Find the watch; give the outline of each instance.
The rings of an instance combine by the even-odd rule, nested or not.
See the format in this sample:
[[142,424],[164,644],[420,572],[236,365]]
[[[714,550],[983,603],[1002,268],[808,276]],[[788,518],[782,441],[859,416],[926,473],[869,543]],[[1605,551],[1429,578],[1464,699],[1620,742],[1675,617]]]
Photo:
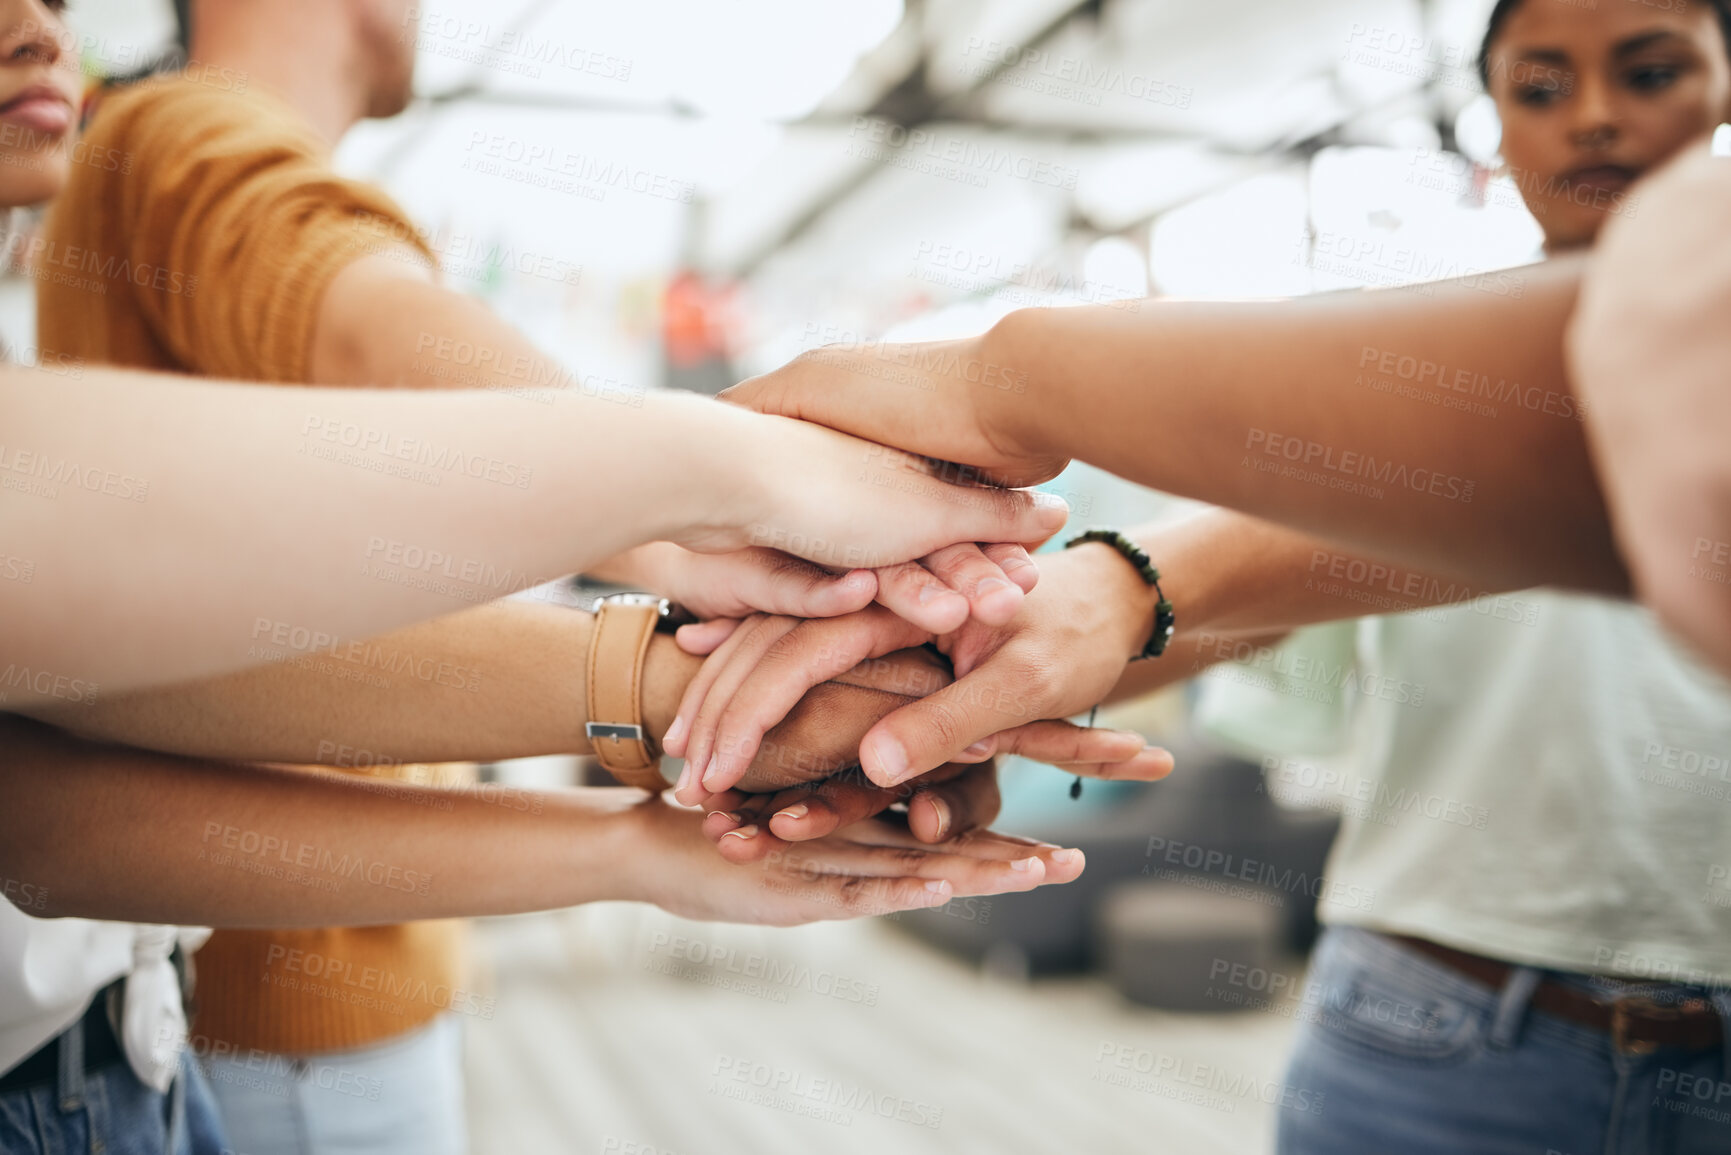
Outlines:
[[643,666],[651,638],[658,632],[670,633],[692,618],[666,599],[646,594],[620,594],[602,598],[597,604],[586,664],[587,734],[600,764],[624,784],[658,792],[669,786],[660,769],[660,749],[644,728],[642,714]]

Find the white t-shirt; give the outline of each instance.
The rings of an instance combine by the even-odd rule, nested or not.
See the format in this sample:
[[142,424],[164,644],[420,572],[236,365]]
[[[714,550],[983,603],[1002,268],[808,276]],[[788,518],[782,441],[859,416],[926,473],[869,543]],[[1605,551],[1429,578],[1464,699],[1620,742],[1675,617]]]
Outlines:
[[[1707,984],[1731,984],[1731,686],[1669,641],[1646,610],[1628,604],[1545,592],[1360,622],[1357,670],[1345,676],[1361,758],[1348,763],[1277,757],[1264,760],[1270,790],[1290,800],[1330,806],[1343,816],[1318,911],[1322,921],[1414,935],[1487,956],[1554,969]],[[1206,679],[1207,713],[1243,742],[1252,728],[1239,683]],[[1282,736],[1263,732],[1255,740],[1268,751],[1281,749]]]
[[78,919],[39,919],[22,912],[10,902],[0,901],[0,1073],[13,1067],[80,1018],[96,993],[121,976],[128,978],[121,1038],[130,1065],[144,1083],[166,1091],[185,1044],[185,1024],[178,979],[168,959],[177,941],[190,953],[208,939],[209,931]]

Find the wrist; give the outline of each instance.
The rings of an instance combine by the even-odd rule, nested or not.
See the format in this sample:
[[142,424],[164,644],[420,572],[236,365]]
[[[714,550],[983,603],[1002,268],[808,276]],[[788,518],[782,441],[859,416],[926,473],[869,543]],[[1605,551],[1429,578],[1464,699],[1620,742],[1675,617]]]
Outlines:
[[996,375],[1012,383],[1009,389],[980,390],[978,408],[981,428],[1029,455],[1068,459],[1077,456],[1062,419],[1066,416],[1061,395],[1062,380],[1046,373],[1040,351],[1047,347],[1050,309],[1026,308],[1009,313],[974,340],[980,361],[997,368]]
[[688,395],[668,398],[658,419],[666,419],[677,433],[672,459],[685,463],[678,473],[678,492],[668,499],[682,513],[668,532],[649,536],[649,540],[664,540],[694,551],[739,549],[749,545],[752,530],[765,524],[771,511],[779,507],[777,495],[787,481],[772,468],[778,459],[773,431],[783,420],[729,404]]
[[1109,545],[1098,542],[1088,542],[1065,551],[1064,555],[1078,571],[1078,580],[1084,584],[1090,598],[1106,612],[1107,619],[1102,628],[1108,630],[1115,653],[1122,652],[1127,662],[1141,655],[1153,633],[1159,596],[1123,554]]
[[678,706],[687,687],[704,661],[681,650],[672,636],[657,634],[651,641],[643,663],[641,714],[646,732],[659,747],[676,714]]

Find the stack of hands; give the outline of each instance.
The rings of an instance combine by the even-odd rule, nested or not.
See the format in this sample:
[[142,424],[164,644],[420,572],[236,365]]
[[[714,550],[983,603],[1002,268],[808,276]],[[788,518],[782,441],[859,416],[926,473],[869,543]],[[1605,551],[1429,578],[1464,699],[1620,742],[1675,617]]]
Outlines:
[[[933,876],[912,905],[936,905],[957,894],[998,893],[1075,879],[1083,868],[1082,852],[990,832],[999,808],[995,756],[1015,753],[1084,777],[1152,781],[1171,772],[1172,757],[1136,733],[1083,727],[1066,720],[1102,702],[1150,637],[1154,593],[1116,550],[1096,543],[1034,560],[1027,551],[1063,527],[1067,513],[1060,499],[1008,489],[1051,479],[1066,463],[1061,457],[1000,452],[971,416],[942,423],[884,408],[868,351],[845,355],[826,350],[731,390],[724,399],[779,416],[808,418],[869,439],[902,436],[917,454],[944,452],[970,463],[961,469],[940,458],[885,454],[924,489],[965,487],[992,500],[1015,495],[1033,506],[1041,540],[947,545],[914,562],[841,572],[761,546],[728,553],[696,553],[664,541],[641,547],[598,571],[674,600],[703,621],[678,630],[678,647],[703,660],[661,742],[665,753],[686,761],[673,796],[704,811],[703,831],[732,863],[796,864],[809,874],[846,871],[851,846],[896,847],[909,870]],[[846,412],[850,388],[860,391],[860,413]],[[880,893],[880,910],[900,904]]]

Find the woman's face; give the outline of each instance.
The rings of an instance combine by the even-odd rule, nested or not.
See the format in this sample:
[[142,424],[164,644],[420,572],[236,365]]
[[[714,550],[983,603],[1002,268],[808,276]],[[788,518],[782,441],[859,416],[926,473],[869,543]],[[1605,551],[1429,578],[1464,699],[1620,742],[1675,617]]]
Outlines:
[[1629,185],[1731,115],[1731,65],[1715,13],[1707,3],[1670,0],[1525,0],[1506,20],[1489,53],[1490,89],[1503,123],[1502,155],[1553,251],[1589,244],[1610,214],[1630,209]]
[[77,58],[60,15],[65,0],[0,0],[0,207],[14,207],[44,202],[57,194],[67,182],[75,141],[81,85]]

